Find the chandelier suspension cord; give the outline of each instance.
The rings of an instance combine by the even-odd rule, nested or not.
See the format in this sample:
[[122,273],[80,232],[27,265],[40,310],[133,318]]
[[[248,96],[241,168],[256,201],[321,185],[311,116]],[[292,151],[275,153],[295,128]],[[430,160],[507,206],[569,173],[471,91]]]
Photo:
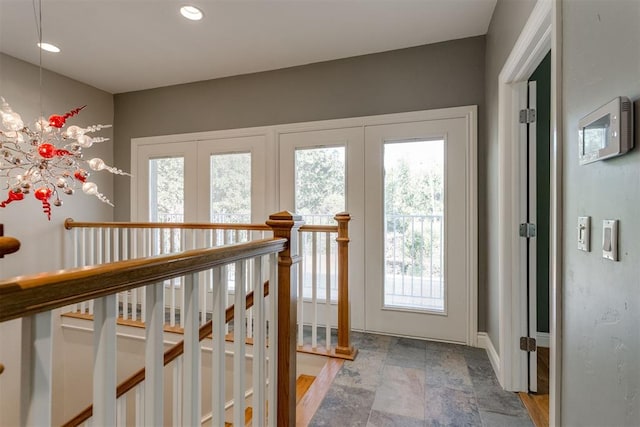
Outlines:
[[[43,39],[42,34],[42,5],[41,0],[33,0],[34,17],[36,21],[36,29],[38,38],[39,54],[39,97],[40,117],[44,116],[42,93],[43,70],[42,67],[42,47],[41,49]],[[37,11],[36,8],[36,1],[37,3]]]

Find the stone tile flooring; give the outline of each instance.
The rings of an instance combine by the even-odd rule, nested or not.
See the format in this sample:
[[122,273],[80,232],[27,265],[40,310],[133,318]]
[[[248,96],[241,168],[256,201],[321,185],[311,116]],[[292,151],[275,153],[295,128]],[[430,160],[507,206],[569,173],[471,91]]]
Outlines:
[[359,352],[355,362],[346,361],[309,426],[332,426],[341,427],[362,426],[375,427],[452,426],[532,426],[530,419],[517,394],[501,390],[485,351],[486,350],[457,345],[353,332],[352,337]]

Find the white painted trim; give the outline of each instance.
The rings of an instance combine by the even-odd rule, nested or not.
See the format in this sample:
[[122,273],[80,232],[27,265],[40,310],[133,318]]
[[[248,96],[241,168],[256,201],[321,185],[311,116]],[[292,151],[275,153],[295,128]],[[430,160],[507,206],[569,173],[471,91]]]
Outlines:
[[142,145],[221,139],[237,137],[263,135],[274,132],[277,134],[317,130],[336,129],[348,127],[370,126],[383,124],[398,123],[461,117],[467,117],[470,106],[462,106],[429,110],[424,110],[409,112],[347,118],[267,126],[199,132],[158,136],[132,138],[132,154],[137,146]]
[[516,103],[519,98],[514,83],[527,79],[533,72],[546,53],[551,49],[552,13],[552,0],[538,0],[499,76],[499,133],[498,140],[500,161],[499,168],[499,211],[501,219],[499,233],[499,294],[500,320],[499,341],[501,352],[501,384],[505,389],[513,391],[527,391],[527,363],[519,349],[518,342],[522,332],[526,330],[526,317],[521,309],[523,300],[526,308],[526,292],[518,286],[521,282],[523,263],[517,233],[519,221],[522,216],[519,192],[519,181],[522,174],[519,156],[517,132],[514,128],[517,121]]
[[510,123],[514,120],[510,92],[512,83],[525,79],[532,73],[542,56],[550,49],[552,53],[551,100],[551,121],[552,137],[551,160],[550,285],[550,426],[561,425],[561,305],[562,247],[562,53],[562,2],[558,0],[538,0],[499,77],[499,147],[500,155],[499,178],[500,199],[499,262],[499,297],[500,321],[499,340],[501,351],[501,384],[508,390],[524,390],[522,379],[526,379],[526,364],[522,363],[517,344],[519,334],[511,326],[522,327],[521,318],[517,309],[525,296],[513,279],[519,277],[519,256],[513,253],[513,237],[518,212],[513,212],[514,200],[517,196],[510,184],[519,176],[518,168],[513,166]]
[[549,418],[550,426],[560,426],[561,422],[562,378],[561,371],[562,365],[562,237],[563,211],[562,207],[563,193],[562,188],[563,161],[562,136],[563,132],[562,111],[562,57],[562,1],[554,1],[552,9],[551,107],[551,164],[550,245],[550,305],[549,310],[550,316],[550,395]]
[[468,194],[467,201],[467,222],[467,265],[468,303],[468,336],[467,341],[468,345],[474,346],[478,346],[478,202],[477,198],[478,190],[478,184],[477,179],[478,175],[477,142],[477,133],[478,126],[477,113],[477,107],[474,107],[468,114],[467,124],[468,128],[469,153],[467,159],[467,190]]
[[550,346],[550,333],[544,332],[536,332],[536,346],[539,347],[545,347],[549,348]]
[[495,373],[497,378],[501,378],[500,367],[500,358],[490,338],[486,332],[478,332],[477,337],[477,346],[486,350],[487,354]]

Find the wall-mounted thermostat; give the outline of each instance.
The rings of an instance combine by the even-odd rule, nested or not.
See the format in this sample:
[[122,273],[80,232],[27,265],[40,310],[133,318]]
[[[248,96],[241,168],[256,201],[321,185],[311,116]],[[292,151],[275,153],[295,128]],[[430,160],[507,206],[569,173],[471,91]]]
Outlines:
[[618,97],[579,120],[579,160],[581,165],[621,155],[633,148],[633,125],[632,104],[627,97]]

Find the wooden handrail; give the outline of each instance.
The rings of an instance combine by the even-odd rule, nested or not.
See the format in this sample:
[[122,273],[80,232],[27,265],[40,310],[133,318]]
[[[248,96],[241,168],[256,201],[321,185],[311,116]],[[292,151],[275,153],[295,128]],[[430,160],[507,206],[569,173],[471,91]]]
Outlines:
[[288,246],[286,238],[273,238],[204,249],[190,250],[185,252],[117,262],[95,266],[85,267],[29,276],[20,276],[0,282],[0,322],[38,313],[80,302],[151,284],[224,265],[243,259],[256,257],[282,251]]
[[[130,376],[117,386],[116,391],[116,399],[121,397],[138,385],[144,381],[146,374],[145,368],[143,367]],[[184,353],[184,339],[165,351],[163,365],[166,366]],[[93,405],[91,404],[81,412],[62,426],[65,427],[75,427],[80,425],[89,419],[93,414]],[[199,328],[199,341],[202,341],[212,333],[212,321],[210,320]],[[234,319],[234,304],[225,309],[225,324]],[[246,296],[246,309],[250,309],[254,303],[254,292],[250,291]],[[269,281],[264,282],[264,296],[269,296]]]
[[[155,229],[159,228],[170,229],[234,230],[259,231],[269,231],[272,229],[265,224],[218,223],[196,223],[162,222],[86,222],[76,221],[71,218],[66,218],[64,224],[65,229],[70,230],[74,228],[111,228],[134,229]],[[300,227],[300,232],[338,232],[338,225],[318,225],[306,224]]]

